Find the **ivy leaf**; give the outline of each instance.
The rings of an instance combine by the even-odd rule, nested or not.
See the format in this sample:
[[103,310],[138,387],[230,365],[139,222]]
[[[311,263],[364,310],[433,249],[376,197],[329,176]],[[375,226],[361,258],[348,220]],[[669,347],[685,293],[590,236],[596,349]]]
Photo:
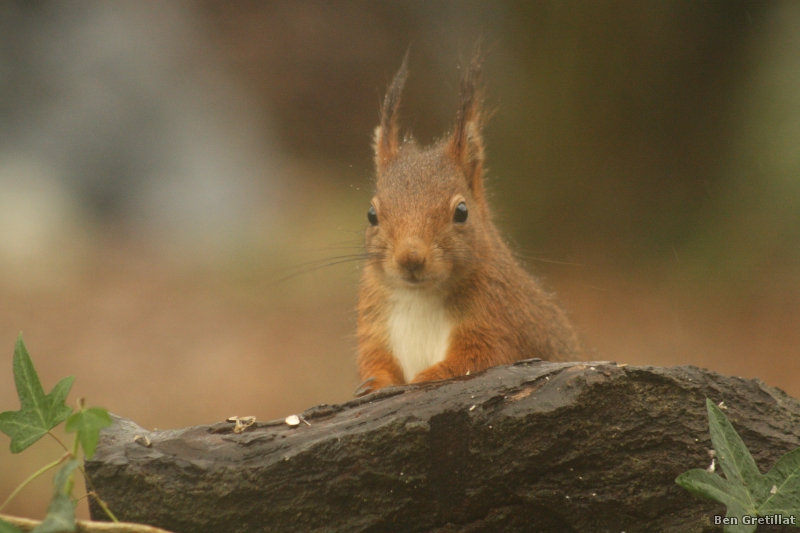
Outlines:
[[53,533],[74,532],[76,529],[76,520],[74,510],[75,506],[73,501],[65,492],[66,485],[78,464],[76,460],[70,460],[62,467],[56,475],[54,481],[54,494],[50,504],[45,519],[30,533]]
[[[706,399],[710,433],[713,447],[716,452],[719,463],[727,479],[741,485],[747,486],[756,483],[761,476],[752,456],[726,416],[710,399]],[[748,491],[749,504],[754,503]]]
[[54,496],[58,494],[62,494],[64,493],[68,482],[73,472],[78,465],[78,461],[73,459],[66,462],[62,468],[57,472],[54,478]]
[[100,430],[113,424],[112,420],[106,409],[100,408],[89,408],[91,409],[82,410],[73,414],[67,419],[65,427],[67,432],[72,432],[77,431],[77,435],[87,459],[92,457],[96,449],[99,439]]
[[724,504],[727,508],[727,517],[736,517],[740,523],[735,526],[725,526],[725,533],[751,533],[756,530],[756,525],[743,525],[740,518],[746,515],[755,516],[757,513],[754,507],[748,507],[749,498],[744,487],[703,469],[693,469],[680,475],[676,480],[679,485],[695,494]]
[[768,495],[759,510],[762,514],[767,515],[779,514],[787,517],[794,516],[796,523],[800,525],[800,447],[780,458],[775,465],[766,476],[762,476],[766,482],[761,485],[768,489]]
[[50,430],[65,420],[73,411],[64,402],[74,380],[72,376],[62,379],[46,396],[20,333],[14,350],[13,367],[15,382],[21,407],[20,411],[9,411],[0,413],[0,431],[12,438],[10,448],[12,453],[19,453],[37,441]]
[[800,447],[782,456],[767,475],[760,474],[754,460],[736,431],[722,412],[711,400],[706,399],[712,443],[725,478],[707,471],[696,469],[683,473],[676,479],[676,483],[695,494],[724,504],[727,508],[727,517],[737,519],[739,525],[726,525],[723,530],[727,533],[751,533],[756,531],[756,524],[743,524],[744,516],[779,517],[786,525],[791,524],[790,518],[795,516],[795,524],[800,525]]
[[63,494],[59,494],[54,497],[49,506],[47,514],[45,518],[31,533],[55,533],[74,532],[76,529],[74,509],[74,505],[71,499]]
[[22,531],[15,526],[6,521],[0,519],[0,533],[22,533]]

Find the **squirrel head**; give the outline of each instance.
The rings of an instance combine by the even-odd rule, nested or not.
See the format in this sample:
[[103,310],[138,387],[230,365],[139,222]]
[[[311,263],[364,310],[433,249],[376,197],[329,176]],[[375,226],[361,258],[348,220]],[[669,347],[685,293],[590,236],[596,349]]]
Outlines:
[[420,147],[409,137],[399,139],[398,110],[402,90],[407,77],[407,53],[399,70],[390,84],[382,106],[380,123],[375,132],[376,193],[368,212],[369,226],[365,234],[370,268],[377,268],[391,287],[413,289],[441,289],[469,274],[483,260],[493,232],[483,186],[483,169],[484,153],[482,137],[481,91],[479,86],[480,56],[477,52],[461,79],[459,104],[454,130],[449,136],[427,147]]

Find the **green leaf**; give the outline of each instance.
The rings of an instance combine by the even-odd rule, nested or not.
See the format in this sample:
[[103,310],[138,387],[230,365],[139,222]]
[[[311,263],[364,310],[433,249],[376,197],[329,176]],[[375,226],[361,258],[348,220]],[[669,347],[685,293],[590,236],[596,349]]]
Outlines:
[[1,519],[0,520],[0,533],[22,533],[22,531],[15,526]]
[[727,508],[727,517],[736,517],[740,524],[733,526],[729,525],[724,527],[725,533],[753,533],[756,529],[756,525],[748,525],[742,524],[742,517],[746,515],[753,516],[757,514],[756,509],[747,505],[750,500],[743,486],[701,469],[693,469],[682,474],[676,479],[676,483],[695,494],[724,504]]
[[698,495],[724,504],[727,508],[727,516],[738,518],[739,525],[726,525],[723,530],[727,533],[751,533],[756,530],[756,525],[742,524],[744,516],[770,516],[779,515],[785,520],[795,516],[795,523],[800,527],[800,448],[782,456],[767,475],[761,475],[750,453],[731,424],[719,408],[707,399],[710,432],[714,448],[725,478],[703,470],[691,470],[680,475],[676,480],[679,485]]
[[78,465],[78,461],[73,459],[66,462],[62,468],[57,472],[54,478],[54,496],[60,494],[64,493],[68,482],[74,471]]
[[102,408],[90,408],[72,414],[67,420],[65,428],[67,432],[72,432],[77,431],[77,435],[87,459],[92,457],[96,449],[99,439],[100,430],[111,425],[112,420],[107,411]]
[[[720,465],[728,480],[735,481],[744,486],[756,483],[761,475],[750,453],[737,433],[722,411],[709,399],[706,400],[712,444]],[[754,506],[754,501],[749,502]]]
[[767,493],[759,510],[764,515],[780,514],[787,517],[794,516],[796,523],[800,525],[800,447],[780,458],[776,464],[764,478],[765,483],[762,484]]
[[50,503],[46,517],[31,533],[55,533],[74,532],[76,528],[74,508],[74,504],[70,498],[63,494],[57,494]]
[[68,482],[78,464],[76,460],[70,460],[59,470],[54,479],[54,494],[50,504],[45,519],[30,533],[53,533],[74,532],[76,529],[76,520],[74,511],[75,505],[71,498],[65,493],[65,489]]
[[0,431],[11,437],[11,453],[18,453],[29,447],[53,428],[65,420],[73,411],[64,402],[75,377],[68,377],[61,380],[47,396],[45,394],[21,335],[17,339],[14,352],[13,367],[15,382],[21,407],[20,411],[9,411],[0,413]]

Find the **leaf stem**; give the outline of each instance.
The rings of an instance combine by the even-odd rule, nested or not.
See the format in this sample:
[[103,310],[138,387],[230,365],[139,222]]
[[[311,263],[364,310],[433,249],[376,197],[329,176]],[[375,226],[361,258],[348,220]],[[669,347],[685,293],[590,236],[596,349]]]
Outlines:
[[73,443],[71,454],[73,458],[77,460],[80,443],[78,434],[76,431],[76,434]]
[[[74,485],[74,478],[75,474],[73,470],[65,486],[65,494],[71,498]],[[76,433],[71,452],[71,457],[76,460],[78,459],[79,443],[78,434]]]
[[[104,501],[100,497],[95,490],[91,480],[86,473],[84,466],[79,464],[78,467],[82,475],[87,486],[91,489],[83,496],[73,499],[76,503],[80,500],[89,496],[92,496],[111,520],[118,523],[119,521]],[[77,456],[79,441],[77,433],[73,445],[72,457],[77,458]],[[74,485],[74,478],[72,478],[68,481],[66,494],[70,496]],[[47,432],[52,435],[67,452],[70,453],[61,440],[51,433]]]
[[93,489],[89,494],[89,495],[93,496],[98,504],[112,521],[118,523],[119,521],[106,504]]
[[55,434],[53,434],[51,430],[46,433],[51,436],[66,452],[69,452],[69,450],[62,440],[58,438]]
[[48,464],[41,468],[30,476],[17,487],[0,506],[0,511],[26,486],[36,478],[45,472],[59,465],[66,459],[70,457],[70,453],[65,453],[61,458]]
[[113,513],[108,506],[97,493],[91,480],[84,470],[84,467],[79,465],[78,469],[79,468],[83,475],[84,480],[88,490],[87,495],[94,497],[97,502],[101,507],[110,519],[114,522],[120,522]]

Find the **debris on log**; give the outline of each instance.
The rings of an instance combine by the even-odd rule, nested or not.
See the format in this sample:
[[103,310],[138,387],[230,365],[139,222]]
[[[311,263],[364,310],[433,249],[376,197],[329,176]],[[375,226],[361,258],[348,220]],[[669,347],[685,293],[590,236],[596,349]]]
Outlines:
[[[675,483],[676,476],[689,469],[709,467],[711,447],[705,401],[724,402],[728,416],[764,473],[784,454],[800,445],[800,402],[758,380],[746,380],[688,366],[662,368],[627,366],[608,362],[556,363],[528,360],[451,380],[388,388],[342,405],[320,405],[286,420],[254,423],[238,434],[234,421],[177,430],[149,432],[120,417],[103,434],[95,456],[85,466],[93,487],[121,520],[153,525],[179,533],[334,532],[581,532],[718,532],[712,517],[725,514],[724,506],[694,497]],[[105,514],[94,504],[92,518],[102,520]]]

